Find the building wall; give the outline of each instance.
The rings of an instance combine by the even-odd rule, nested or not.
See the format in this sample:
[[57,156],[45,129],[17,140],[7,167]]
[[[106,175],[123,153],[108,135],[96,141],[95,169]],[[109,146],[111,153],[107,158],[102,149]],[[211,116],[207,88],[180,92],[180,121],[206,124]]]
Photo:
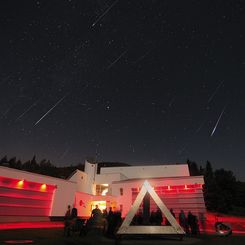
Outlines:
[[[9,168],[0,166],[0,176],[22,180],[22,179],[40,184],[43,183],[50,185],[57,186],[53,195],[52,209],[48,216],[64,216],[68,205],[75,205],[79,210],[79,216],[86,216],[91,210],[91,201],[98,201],[100,200],[108,202],[108,205],[112,206],[111,202],[113,201],[113,207],[122,210],[122,216],[126,215],[130,209],[145,179],[153,186],[168,208],[173,208],[177,215],[182,208],[186,212],[191,210],[196,214],[206,211],[201,185],[203,185],[204,181],[202,176],[189,176],[188,165],[177,165],[129,167],[101,168],[101,174],[97,175],[97,165],[85,162],[85,172],[78,170],[71,176],[69,181],[61,179],[32,173]],[[95,196],[96,190],[96,184],[109,184],[109,192],[110,196]],[[157,208],[154,203],[150,203],[153,209]],[[171,190],[167,190],[168,186],[173,187]],[[134,178],[140,176],[140,180]],[[187,191],[183,188],[187,186]],[[171,177],[172,175],[180,177]],[[145,176],[152,176],[150,178]]]
[[96,184],[110,184],[115,181],[118,181],[127,179],[126,177],[119,173],[112,173],[110,174],[98,174],[95,176],[95,180]]
[[[20,180],[24,180],[32,182],[41,184],[42,183],[44,184],[57,186],[53,195],[53,198],[51,212],[47,215],[52,216],[64,216],[68,204],[73,205],[75,200],[74,201],[76,189],[76,183],[69,181],[42,175],[28,172],[14,169],[0,166],[0,176]],[[37,211],[37,215],[38,217],[38,213]],[[21,216],[21,212],[19,215]]]
[[[204,183],[203,176],[192,176],[190,177],[169,178],[153,179],[148,179],[149,182],[166,205],[169,209],[173,208],[177,216],[182,208],[185,212],[191,211],[197,215],[200,213],[205,213],[206,211],[203,195],[202,186]],[[113,196],[117,196],[117,202],[119,208],[122,204],[122,215],[123,217],[127,214],[131,207],[140,189],[143,184],[144,180],[127,180],[129,181],[124,181],[113,183],[111,187]],[[156,211],[157,207],[151,198],[151,209]]]
[[111,167],[101,168],[100,173],[103,174],[107,174],[120,173],[125,176],[129,179],[141,178],[145,178],[172,177],[176,177],[189,176],[189,169],[187,164],[180,164],[176,165],[166,165],[146,166],[139,166],[119,167]]
[[85,161],[85,167],[84,172],[80,170],[77,169],[69,178],[70,181],[72,181],[76,182],[77,186],[77,189],[75,189],[79,192],[83,192],[89,194],[95,195],[96,193],[96,182],[95,180],[97,172],[97,164],[93,163],[89,163],[88,161]]
[[90,183],[88,183],[88,174],[82,171],[78,170],[76,170],[69,179],[71,181],[75,182],[76,184],[76,191],[80,192],[89,193],[91,194],[91,190]]
[[86,193],[80,192],[76,192],[75,200],[75,207],[77,208],[78,212],[78,216],[81,217],[87,218],[91,216],[91,214],[94,204],[93,206],[93,202],[96,202],[97,204],[100,202],[104,202],[106,203],[106,207],[107,209],[110,207],[116,207],[116,198],[111,196],[101,196],[91,195]]
[[87,186],[88,192],[86,192],[94,195],[96,194],[96,189],[95,176],[97,173],[97,164],[93,163],[89,163],[88,161],[85,161],[85,172],[87,175]]

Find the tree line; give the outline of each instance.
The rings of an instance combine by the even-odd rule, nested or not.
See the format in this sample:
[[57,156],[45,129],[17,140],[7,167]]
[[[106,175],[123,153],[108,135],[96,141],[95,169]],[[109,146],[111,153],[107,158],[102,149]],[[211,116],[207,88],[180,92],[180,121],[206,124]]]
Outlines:
[[[245,182],[238,181],[235,176],[233,172],[228,170],[223,169],[218,169],[214,170],[211,163],[207,161],[204,167],[191,160],[187,160],[191,176],[196,176],[203,175],[204,177],[205,184],[203,188],[204,193],[204,197],[207,209],[214,212],[228,213],[240,215],[245,215]],[[23,162],[15,157],[9,159],[5,155],[0,161],[0,165],[41,174],[65,179],[74,171],[77,169],[84,171],[84,164],[81,163],[64,167],[56,167],[50,160],[44,159],[38,162],[37,162],[35,154],[32,159],[25,162]],[[124,163],[107,163],[103,162],[98,164],[98,169],[103,166],[103,167],[110,166],[122,166],[131,166]]]
[[61,178],[66,179],[71,173],[77,169],[84,170],[84,165],[82,164],[72,165],[64,167],[56,167],[51,161],[46,159],[42,159],[41,161],[37,162],[35,154],[32,159],[27,161],[23,162],[15,157],[10,158],[9,160],[7,156],[2,157],[0,161],[0,165],[8,167],[17,169],[31,172],[49,176]]
[[187,160],[191,176],[203,175],[204,177],[205,184],[203,188],[204,193],[204,197],[206,206],[209,211],[224,213],[228,213],[238,215],[245,215],[245,182],[238,181],[232,171],[223,169],[224,168],[214,170],[211,163],[207,161],[205,166],[199,166],[195,161]]

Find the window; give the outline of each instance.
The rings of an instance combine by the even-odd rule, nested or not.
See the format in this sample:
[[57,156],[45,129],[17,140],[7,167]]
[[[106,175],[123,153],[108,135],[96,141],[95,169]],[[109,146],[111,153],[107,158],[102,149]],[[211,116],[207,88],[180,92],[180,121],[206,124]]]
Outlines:
[[123,196],[123,188],[120,188],[120,195]]
[[101,195],[105,196],[107,194],[108,190],[108,184],[103,184],[99,185],[96,185],[96,195]]

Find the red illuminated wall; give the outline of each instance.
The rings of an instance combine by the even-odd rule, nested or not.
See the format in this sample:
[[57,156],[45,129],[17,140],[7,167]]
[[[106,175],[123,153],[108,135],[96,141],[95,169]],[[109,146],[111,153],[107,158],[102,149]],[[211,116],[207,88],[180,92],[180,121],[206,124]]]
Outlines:
[[26,180],[20,180],[11,178],[1,177],[0,175],[0,216],[49,216],[51,208],[54,191],[57,187],[53,185],[49,185],[42,183],[31,182]]
[[[190,211],[194,214],[200,216],[200,214],[202,214],[206,213],[205,203],[204,200],[203,196],[202,185],[198,184],[193,184],[195,185],[189,185],[167,186],[155,186],[154,189],[164,203],[169,209],[173,208],[176,218],[180,212],[180,210],[185,210],[183,211],[187,214],[189,210]],[[132,203],[134,202],[139,192],[139,188],[132,188]],[[151,197],[150,201],[150,205],[151,211],[153,210],[157,210],[157,206],[153,199]]]

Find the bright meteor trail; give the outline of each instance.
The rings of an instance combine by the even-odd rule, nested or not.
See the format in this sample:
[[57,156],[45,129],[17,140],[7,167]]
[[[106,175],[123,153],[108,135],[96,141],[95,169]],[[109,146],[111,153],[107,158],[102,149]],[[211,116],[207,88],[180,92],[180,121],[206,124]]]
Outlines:
[[220,81],[222,82],[217,86],[215,90],[208,100],[208,103],[210,103],[213,99],[216,94],[222,85],[223,85],[224,81]]
[[60,100],[55,103],[55,105],[50,108],[40,119],[36,122],[34,126],[35,126],[44,118],[59,104],[66,98],[68,94],[67,94],[60,99]]
[[116,0],[116,1],[112,3],[112,5],[103,12],[96,20],[92,25],[93,28],[109,11],[119,0]]
[[107,68],[107,70],[111,68],[113,66],[124,56],[127,51],[126,49],[124,52],[120,54],[120,56],[111,63]]
[[36,106],[36,105],[38,101],[39,100],[35,101],[32,105],[28,107],[29,108],[25,110],[20,116],[16,118],[16,121],[19,120],[28,112],[35,106]]
[[210,136],[211,138],[215,132],[221,118],[226,108],[226,106],[225,106],[222,111],[218,119],[212,132]]

